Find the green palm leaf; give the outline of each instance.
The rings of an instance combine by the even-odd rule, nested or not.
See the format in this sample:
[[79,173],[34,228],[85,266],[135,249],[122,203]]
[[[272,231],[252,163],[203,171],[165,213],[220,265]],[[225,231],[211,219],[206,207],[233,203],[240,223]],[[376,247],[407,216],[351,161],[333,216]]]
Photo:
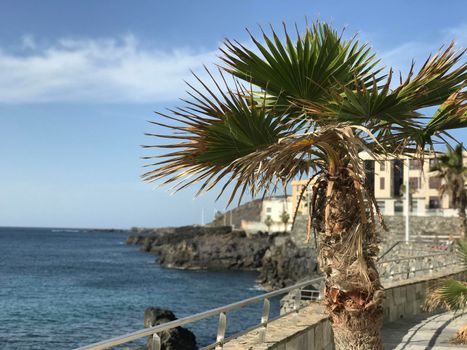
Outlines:
[[467,305],[467,284],[463,282],[452,279],[449,279],[442,282],[441,286],[438,287],[430,291],[428,296],[426,300],[425,307],[428,311],[432,311],[438,308],[443,308],[448,310],[452,310],[456,311],[465,309]]
[[328,101],[329,97],[329,92],[343,87],[354,88],[356,81],[365,85],[372,85],[372,78],[379,82],[383,77],[373,78],[378,75],[381,69],[375,69],[379,61],[375,59],[375,54],[365,45],[361,45],[357,40],[343,41],[329,25],[316,23],[311,28],[307,28],[304,35],[297,34],[297,38],[293,41],[284,26],[285,43],[281,42],[276,32],[272,29],[272,39],[263,33],[264,46],[254,36],[250,35],[253,42],[260,55],[236,42],[226,40],[226,48],[222,50],[225,57],[221,57],[227,65],[226,71],[245,81],[250,82],[279,101],[277,104],[290,112],[294,108],[293,100],[304,100],[315,103]]
[[[204,87],[202,91],[192,88],[191,94],[195,102],[188,102],[186,107],[171,111],[172,115],[159,113],[164,118],[179,122],[175,125],[151,122],[177,133],[174,135],[146,134],[160,138],[181,139],[182,142],[166,145],[142,146],[146,148],[174,148],[175,152],[161,155],[144,157],[150,159],[164,158],[162,160],[145,166],[155,168],[143,174],[143,179],[148,182],[153,182],[162,178],[169,177],[163,184],[174,183],[173,189],[178,190],[199,181],[203,181],[202,190],[211,188],[223,178],[229,176],[229,181],[240,175],[242,166],[235,161],[252,153],[277,143],[279,139],[287,134],[287,125],[280,123],[280,119],[269,113],[264,104],[260,105],[252,100],[252,93],[237,84],[235,90],[225,85],[225,92],[220,86],[216,85],[216,92],[200,81]],[[252,179],[242,178],[240,185],[251,184]]]
[[430,169],[434,174],[434,176],[444,181],[439,190],[441,195],[448,194],[450,195],[452,204],[462,212],[465,211],[465,207],[467,206],[467,190],[465,186],[465,177],[467,173],[467,168],[464,164],[464,152],[463,145],[459,144],[454,148],[447,144],[447,152],[437,157],[436,162]]
[[457,243],[457,250],[459,254],[464,260],[464,261],[467,265],[467,241],[465,240],[458,240]]
[[[358,161],[358,152],[365,150],[371,153],[398,155],[402,154],[423,155],[426,146],[443,140],[448,130],[466,126],[465,94],[462,90],[467,76],[467,65],[459,63],[465,51],[456,51],[452,44],[427,60],[418,73],[411,70],[407,78],[393,89],[392,72],[386,77],[382,76],[376,57],[366,45],[362,45],[356,39],[344,40],[327,24],[317,23],[293,40],[284,26],[284,42],[273,29],[271,37],[263,33],[262,43],[251,35],[256,51],[228,39],[223,51],[224,70],[238,79],[233,86],[226,83],[222,75],[222,86],[211,76],[214,89],[198,78],[203,89],[190,88],[190,99],[185,106],[159,115],[177,123],[153,123],[167,127],[175,133],[169,135],[149,134],[158,137],[180,140],[166,145],[145,146],[173,149],[171,153],[147,157],[147,159],[163,159],[148,165],[151,169],[142,176],[145,181],[152,182],[167,178],[162,184],[171,184],[175,191],[201,181],[201,192],[211,189],[223,179],[225,183],[220,192],[230,184],[234,185],[229,201],[239,192],[240,196],[247,191],[254,195],[262,191],[274,190],[280,182],[285,184],[314,170],[326,168],[331,164],[352,165],[359,176],[364,177],[364,171]],[[430,106],[440,107],[431,119],[423,116],[420,110]],[[243,86],[254,86],[248,89]]]

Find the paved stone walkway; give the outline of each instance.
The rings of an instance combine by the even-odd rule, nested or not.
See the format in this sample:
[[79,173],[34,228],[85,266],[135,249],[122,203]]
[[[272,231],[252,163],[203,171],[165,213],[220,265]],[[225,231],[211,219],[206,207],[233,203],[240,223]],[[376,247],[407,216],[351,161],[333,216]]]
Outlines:
[[449,342],[462,325],[467,324],[467,313],[461,314],[456,314],[449,312],[426,317],[422,315],[386,324],[383,327],[383,339],[386,350],[440,350],[467,349],[467,345],[456,345]]

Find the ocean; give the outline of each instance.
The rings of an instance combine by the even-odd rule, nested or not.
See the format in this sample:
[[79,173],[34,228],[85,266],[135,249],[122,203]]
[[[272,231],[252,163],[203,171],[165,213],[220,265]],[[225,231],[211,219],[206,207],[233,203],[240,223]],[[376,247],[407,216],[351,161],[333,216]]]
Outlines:
[[[264,293],[255,283],[256,272],[206,271],[188,271],[162,268],[156,263],[153,255],[139,252],[136,246],[127,246],[125,242],[129,233],[37,228],[0,228],[0,350],[30,350],[71,349],[143,328],[143,316],[145,307],[155,306],[172,310],[178,318],[186,316]],[[261,304],[245,307],[242,312],[228,313],[227,332],[231,334],[260,322]],[[217,328],[217,319],[213,318],[187,327],[197,335],[198,346],[214,342]],[[279,299],[272,301],[272,316],[279,314]]]

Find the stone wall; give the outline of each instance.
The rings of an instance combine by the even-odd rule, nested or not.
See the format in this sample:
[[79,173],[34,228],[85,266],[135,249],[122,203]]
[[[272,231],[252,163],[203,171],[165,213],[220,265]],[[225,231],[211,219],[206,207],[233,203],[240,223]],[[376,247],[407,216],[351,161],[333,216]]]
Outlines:
[[[418,237],[426,238],[427,235],[433,238],[439,237],[444,238],[450,234],[455,235],[459,234],[460,226],[460,220],[456,217],[449,217],[433,216],[429,217],[411,216],[409,220],[411,238],[415,239]],[[384,219],[390,233],[398,237],[403,237],[405,234],[405,216],[385,216]]]
[[[328,318],[324,313],[323,306],[313,301],[309,306],[302,309],[297,313],[292,313],[273,321],[268,325],[265,342],[259,343],[259,330],[255,330],[226,343],[224,347],[225,350],[328,350],[334,349],[333,339],[331,326]],[[386,298],[384,304],[384,319],[386,323],[413,316],[423,312],[422,306],[428,289],[436,284],[442,278],[451,277],[465,280],[467,276],[467,267],[457,267],[445,272],[435,273],[431,275],[386,284]]]
[[[424,238],[444,239],[450,234],[455,236],[459,234],[460,230],[460,220],[456,217],[446,217],[438,216],[424,217],[410,216],[410,227],[411,239]],[[385,216],[384,219],[389,232],[385,232],[379,226],[379,231],[383,240],[387,238],[392,241],[397,240],[402,240],[405,235],[405,216]],[[310,247],[314,245],[313,237],[309,242],[306,242],[307,220],[307,216],[299,215],[296,219],[291,235],[295,243],[300,246],[306,246]]]

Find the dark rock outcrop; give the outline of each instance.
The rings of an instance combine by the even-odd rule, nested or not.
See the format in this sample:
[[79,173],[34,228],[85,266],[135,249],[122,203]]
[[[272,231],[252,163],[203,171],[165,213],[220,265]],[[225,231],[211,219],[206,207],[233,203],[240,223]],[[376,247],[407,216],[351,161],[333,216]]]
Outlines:
[[[170,330],[159,333],[161,341],[161,350],[196,350],[197,348],[195,335],[187,329],[182,327],[177,327]],[[177,319],[171,311],[154,307],[145,308],[144,317],[144,325],[146,328],[173,321]],[[148,338],[147,348],[151,349],[150,345],[151,337]]]
[[248,235],[243,231],[232,231],[229,226],[212,227],[198,226],[185,226],[176,228],[139,231],[140,235],[128,238],[127,243],[140,245],[143,251],[150,252],[159,256],[158,262],[164,267],[186,269],[235,270],[255,270],[260,271],[259,282],[268,289],[284,287],[304,278],[309,278],[315,276],[316,266],[315,252],[309,247],[298,247],[287,233],[278,233],[268,234],[260,232]]
[[157,249],[160,255],[159,263],[163,266],[192,269],[200,269],[223,270],[229,269],[240,270],[258,270],[261,266],[263,257],[270,244],[270,240],[267,235],[259,234],[254,237],[247,237],[244,231],[234,231],[227,234],[202,234],[196,237],[189,238],[166,246],[162,249]]
[[159,255],[159,262],[161,266],[174,268],[189,269],[200,269],[223,270],[229,269],[240,270],[256,270],[261,267],[264,254],[271,244],[272,236],[260,232],[249,236],[243,231],[234,231],[228,226],[215,227],[185,226],[166,231],[160,230],[151,232],[145,236],[130,237],[126,243],[140,245],[141,250]]
[[318,269],[315,250],[309,247],[300,247],[295,244],[291,238],[287,237],[276,237],[273,244],[266,252],[262,261],[262,265],[258,279],[259,282],[264,286],[271,289],[282,288],[295,283],[301,280],[317,277]]

